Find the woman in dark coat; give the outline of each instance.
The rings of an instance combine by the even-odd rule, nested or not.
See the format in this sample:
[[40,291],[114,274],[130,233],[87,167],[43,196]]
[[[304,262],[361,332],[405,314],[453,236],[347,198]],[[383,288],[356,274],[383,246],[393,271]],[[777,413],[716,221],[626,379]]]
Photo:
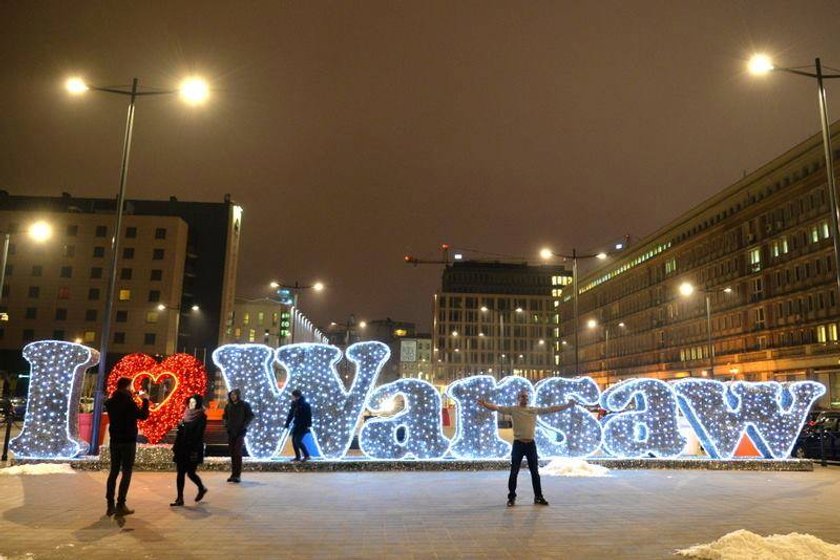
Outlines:
[[202,407],[203,401],[202,397],[196,394],[190,397],[187,401],[183,417],[177,428],[177,435],[173,448],[174,458],[177,468],[177,498],[170,506],[184,506],[183,494],[186,475],[197,485],[198,491],[195,501],[200,502],[208,490],[196,472],[197,466],[203,462],[204,454],[204,436],[206,425],[206,415]]

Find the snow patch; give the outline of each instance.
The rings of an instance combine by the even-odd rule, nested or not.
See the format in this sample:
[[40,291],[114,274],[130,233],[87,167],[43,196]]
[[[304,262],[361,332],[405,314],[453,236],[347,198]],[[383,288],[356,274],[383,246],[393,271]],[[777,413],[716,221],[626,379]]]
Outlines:
[[711,543],[699,545],[676,551],[675,554],[699,560],[803,560],[835,560],[840,558],[840,545],[830,544],[810,534],[791,533],[784,535],[776,534],[764,537],[752,532],[742,529],[730,533]]
[[609,476],[609,469],[605,467],[588,463],[586,460],[578,458],[556,458],[549,462],[549,464],[539,470],[542,475],[552,476],[583,477],[600,477]]
[[11,476],[20,475],[36,475],[59,474],[76,474],[75,470],[73,470],[70,464],[64,463],[53,464],[49,463],[41,463],[39,464],[25,464],[17,466],[0,469],[0,475],[7,475]]

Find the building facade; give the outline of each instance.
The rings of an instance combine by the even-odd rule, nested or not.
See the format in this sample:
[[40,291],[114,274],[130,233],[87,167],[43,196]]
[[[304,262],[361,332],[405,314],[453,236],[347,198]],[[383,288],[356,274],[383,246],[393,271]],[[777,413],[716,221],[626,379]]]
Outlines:
[[[221,341],[226,316],[232,313],[242,212],[227,196],[223,203],[180,202],[173,198],[168,201],[126,201],[117,262],[116,288],[108,360],[109,367],[121,356],[135,351],[158,356],[187,351],[211,366],[209,356]],[[11,196],[3,190],[0,194],[0,231],[10,232],[10,244],[0,310],[8,315],[0,328],[0,369],[27,371],[20,352],[23,345],[36,339],[58,339],[78,342],[99,349],[111,263],[111,240],[114,235],[115,200],[75,198],[66,193],[60,197]],[[40,219],[52,225],[53,237],[42,244],[34,244],[24,233],[29,224]]]
[[327,343],[328,339],[298,308],[269,298],[252,299],[236,298],[232,319],[223,339],[224,343],[259,343],[275,348],[285,344],[300,343]]
[[432,340],[430,334],[417,334],[416,337],[404,338],[400,340],[399,365],[401,378],[414,378],[431,382],[433,380],[432,359]]
[[516,263],[461,261],[446,266],[443,273],[441,291],[434,296],[432,348],[435,384],[445,385],[457,379],[480,374],[492,375],[498,378],[513,374],[536,380],[553,374],[560,366],[560,317],[558,308],[563,288],[571,282],[571,273],[564,266],[532,265]]
[[[838,272],[833,250],[829,200],[821,137],[813,136],[634,245],[602,267],[579,280],[580,353],[581,371],[574,371],[573,341],[573,305],[571,294],[564,295],[561,307],[563,322],[562,375],[592,375],[605,386],[628,377],[643,376],[671,379],[694,376],[761,381],[818,380],[830,388],[821,406],[840,405],[840,347],[838,343]],[[694,293],[687,297],[679,291],[683,284],[694,286]],[[836,145],[840,126],[836,122],[831,131]],[[584,326],[592,318],[598,323],[593,330]]]

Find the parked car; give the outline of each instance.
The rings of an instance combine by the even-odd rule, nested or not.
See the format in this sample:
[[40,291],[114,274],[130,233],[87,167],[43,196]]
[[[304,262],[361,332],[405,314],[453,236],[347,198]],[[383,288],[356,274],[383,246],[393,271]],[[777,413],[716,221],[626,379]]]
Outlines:
[[814,459],[818,460],[822,458],[822,447],[824,446],[826,460],[840,461],[840,411],[813,411],[809,413],[808,418],[794,446],[792,453],[792,457]]

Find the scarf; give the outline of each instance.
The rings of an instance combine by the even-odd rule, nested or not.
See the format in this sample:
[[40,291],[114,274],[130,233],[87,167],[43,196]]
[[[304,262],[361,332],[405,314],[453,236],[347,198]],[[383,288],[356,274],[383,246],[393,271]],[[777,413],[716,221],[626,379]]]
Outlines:
[[187,407],[184,412],[184,414],[182,418],[182,422],[187,423],[191,422],[197,419],[203,412],[202,408],[198,407],[194,409]]

